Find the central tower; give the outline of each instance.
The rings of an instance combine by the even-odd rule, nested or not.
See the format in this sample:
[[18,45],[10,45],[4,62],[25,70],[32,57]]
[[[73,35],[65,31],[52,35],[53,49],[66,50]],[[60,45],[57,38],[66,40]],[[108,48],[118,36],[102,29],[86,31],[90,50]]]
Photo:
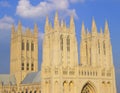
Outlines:
[[[49,21],[48,16],[46,19],[45,28],[45,32],[43,44],[43,55],[42,70],[42,79],[41,83],[42,89],[42,93],[62,93],[64,88],[67,92],[68,89],[65,89],[65,86],[64,87],[63,84],[65,85],[66,84],[66,81],[62,78],[63,74],[67,76],[68,74],[72,74],[72,75],[76,74],[73,72],[77,69],[74,68],[78,66],[78,54],[76,37],[75,32],[75,28],[74,19],[72,15],[70,19],[70,24],[68,28],[63,20],[60,22],[58,17],[58,13],[56,12],[54,20],[54,26],[52,27],[51,23]],[[70,82],[69,80],[70,85],[74,84],[73,83],[72,81]]]
[[45,34],[43,44],[43,58],[42,67],[56,67],[61,66],[65,67],[69,65],[70,66],[76,66],[78,65],[77,50],[77,43],[75,33],[75,28],[73,16],[72,15],[70,21],[70,25],[71,26],[67,27],[64,21],[59,22],[58,13],[55,14],[54,23],[54,27],[52,27],[51,23],[49,21],[48,16],[46,19],[45,30]]

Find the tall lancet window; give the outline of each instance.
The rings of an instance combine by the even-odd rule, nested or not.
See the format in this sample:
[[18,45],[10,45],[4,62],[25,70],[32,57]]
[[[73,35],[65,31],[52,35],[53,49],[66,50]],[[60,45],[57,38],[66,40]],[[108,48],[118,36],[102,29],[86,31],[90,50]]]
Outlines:
[[86,58],[87,60],[86,61],[88,62],[88,50],[87,41],[85,41],[85,44],[86,48],[85,46],[86,50]]
[[21,46],[23,51],[24,49],[24,41],[22,39],[22,45]]
[[27,40],[26,49],[28,52],[29,50],[29,42]]
[[63,36],[61,34],[60,39],[60,48],[63,52]]
[[105,41],[103,41],[103,45],[104,55],[106,55],[106,50]]
[[34,43],[32,41],[31,46],[31,51],[34,51]]
[[91,48],[89,49],[90,51],[90,65],[92,65],[91,58]]
[[100,43],[98,39],[98,52],[100,55]]
[[67,38],[67,51],[70,51],[70,39],[68,35]]

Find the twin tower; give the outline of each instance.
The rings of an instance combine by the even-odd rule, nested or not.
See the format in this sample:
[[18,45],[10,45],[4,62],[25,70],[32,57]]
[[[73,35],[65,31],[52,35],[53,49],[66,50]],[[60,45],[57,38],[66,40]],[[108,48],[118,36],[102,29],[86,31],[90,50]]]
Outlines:
[[[56,13],[54,20],[54,27],[52,27],[50,22],[49,21],[47,16],[46,20],[45,29],[45,33],[43,43],[43,66],[61,66],[59,65],[66,66],[78,66],[78,52],[76,36],[75,31],[75,25],[73,16],[71,16],[70,20],[70,24],[68,28],[63,20],[60,22],[58,19],[58,14]],[[91,32],[87,31],[85,28],[84,23],[82,23],[81,35],[80,52],[80,65],[82,66],[86,66],[99,67],[97,66],[106,67],[110,67],[113,65],[112,60],[112,49],[110,39],[110,35],[109,31],[108,24],[106,21],[105,26],[104,33],[101,28],[100,32],[99,34],[95,22],[93,18]]]

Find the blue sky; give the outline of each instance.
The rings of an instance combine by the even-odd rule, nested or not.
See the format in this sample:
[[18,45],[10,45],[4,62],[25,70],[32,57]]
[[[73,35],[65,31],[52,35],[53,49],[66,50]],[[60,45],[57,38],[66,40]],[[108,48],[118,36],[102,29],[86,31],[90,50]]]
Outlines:
[[104,29],[105,21],[107,20],[108,22],[111,35],[111,40],[113,48],[113,54],[114,64],[116,69],[116,73],[117,85],[118,91],[120,91],[120,85],[117,83],[120,82],[120,1],[118,0],[0,0],[0,72],[1,74],[5,73],[9,73],[10,51],[10,39],[11,25],[14,24],[17,28],[18,21],[21,20],[22,24],[24,29],[28,27],[31,29],[33,29],[34,23],[38,23],[37,24],[39,28],[39,68],[40,66],[42,55],[41,56],[42,47],[42,40],[44,33],[45,16],[48,15],[49,15],[49,19],[53,22],[54,14],[56,10],[57,10],[60,16],[59,17],[60,19],[64,19],[66,22],[68,26],[69,24],[69,19],[71,14],[74,15],[75,19],[76,29],[76,34],[78,42],[78,47],[79,45],[80,39],[80,35],[81,25],[84,20],[85,26],[87,28],[89,29],[87,30],[91,30],[91,24],[93,16],[97,25],[97,27],[99,32],[100,28]]

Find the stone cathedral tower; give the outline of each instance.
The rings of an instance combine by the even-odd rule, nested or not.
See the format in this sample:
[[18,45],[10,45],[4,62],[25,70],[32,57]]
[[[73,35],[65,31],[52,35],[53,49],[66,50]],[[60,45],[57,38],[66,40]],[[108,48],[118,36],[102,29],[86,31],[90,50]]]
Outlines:
[[94,20],[93,18],[92,24],[91,33],[85,30],[84,23],[82,25],[81,39],[80,50],[80,59],[81,65],[86,66],[101,67],[109,68],[113,67],[112,52],[112,48],[110,40],[110,35],[108,25],[108,24],[106,21],[104,33],[102,32],[102,28],[99,34],[97,31],[97,28]]
[[[101,28],[100,32],[99,34],[95,22],[93,18],[92,24],[91,33],[89,31],[85,29],[84,22],[82,25],[81,35],[80,52],[80,60],[81,66],[82,68],[86,68],[85,73],[84,72],[82,73],[89,75],[87,76],[91,76],[93,74],[94,77],[94,74],[96,78],[95,78],[94,83],[98,84],[97,83],[101,85],[97,86],[99,85],[94,86],[96,87],[96,90],[99,86],[98,93],[116,93],[116,89],[115,74],[113,62],[112,49],[112,47],[110,39],[110,34],[108,26],[108,24],[106,21],[105,25],[104,34]],[[85,86],[82,91],[84,91],[81,93],[86,93],[87,90],[90,90],[90,86],[85,85]],[[93,92],[91,93],[95,93],[97,92]],[[89,80],[93,79],[91,78],[92,79],[87,79]],[[88,91],[87,93],[89,93]],[[93,70],[93,73],[92,72]]]
[[34,27],[34,32],[32,33],[28,27],[24,33],[22,30],[22,26],[20,22],[19,21],[17,31],[15,31],[15,27],[14,26],[12,27],[11,40],[11,51],[10,66],[10,73],[11,75],[15,75],[16,79],[18,84],[21,83],[27,74],[31,72],[35,72],[38,71],[38,31],[36,23]]
[[[68,28],[63,20],[60,22],[58,18],[58,13],[56,13],[54,20],[54,27],[52,27],[50,22],[49,21],[47,16],[46,20],[45,29],[45,34],[43,44],[43,54],[42,71],[42,76],[41,74],[42,80],[41,84],[42,88],[42,93],[61,93],[63,92],[63,82],[65,87],[66,82],[67,83],[68,83],[65,79],[64,81],[63,75],[65,75],[66,79],[68,74],[75,75],[74,70],[75,72],[77,65],[78,67],[78,56],[77,43],[75,33],[75,26],[73,16],[71,16],[70,23],[69,27]],[[70,84],[72,84],[72,81],[69,81]],[[70,71],[69,73],[67,72]],[[66,90],[65,90],[64,91],[68,91]],[[44,87],[45,86],[47,87]]]
[[63,20],[60,22],[58,19],[58,14],[56,13],[54,20],[54,28],[49,21],[48,16],[46,19],[45,29],[45,33],[43,43],[43,60],[41,69],[41,92],[44,93],[116,93],[116,89],[115,76],[114,67],[112,57],[112,48],[110,40],[110,35],[107,21],[105,24],[105,29],[103,34],[102,28],[99,34],[95,22],[93,18],[91,32],[87,31],[85,28],[84,23],[82,23],[81,37],[80,50],[80,63],[79,65],[78,58],[78,51],[76,38],[75,31],[75,26],[73,16],[71,16],[70,20],[70,24],[68,28]]

